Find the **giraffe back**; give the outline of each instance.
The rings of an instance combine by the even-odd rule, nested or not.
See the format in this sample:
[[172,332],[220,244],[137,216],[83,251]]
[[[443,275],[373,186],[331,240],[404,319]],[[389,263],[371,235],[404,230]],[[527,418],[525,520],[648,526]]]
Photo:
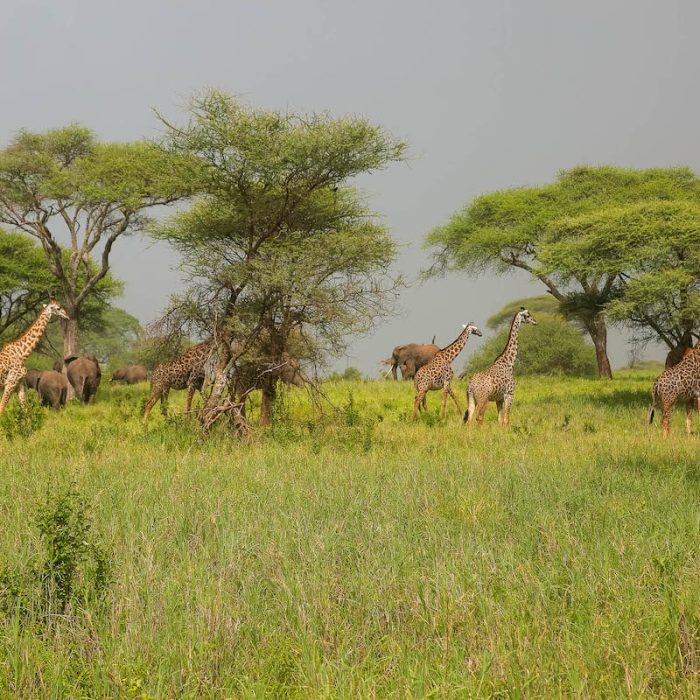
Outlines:
[[192,385],[201,388],[205,377],[205,364],[213,349],[214,341],[212,338],[193,346],[177,358],[161,364],[156,367],[152,375],[152,387],[159,390],[184,389]]
[[673,401],[696,398],[700,395],[700,349],[688,354],[677,364],[665,370],[656,380],[652,392],[654,398],[669,401]]

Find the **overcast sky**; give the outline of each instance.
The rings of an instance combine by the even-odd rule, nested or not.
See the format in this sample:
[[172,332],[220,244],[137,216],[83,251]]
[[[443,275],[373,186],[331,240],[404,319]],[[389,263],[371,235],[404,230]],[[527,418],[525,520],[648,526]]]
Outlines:
[[[414,281],[427,256],[420,246],[425,234],[478,194],[502,188],[548,182],[559,170],[581,163],[638,167],[688,165],[699,171],[698,135],[700,97],[698,91],[700,4],[697,0],[458,0],[448,1],[324,0],[150,0],[110,2],[95,0],[4,0],[0,25],[0,138],[4,144],[21,127],[40,130],[76,121],[94,129],[103,140],[126,140],[155,136],[159,130],[152,108],[176,118],[191,92],[212,86],[234,93],[255,106],[364,115],[410,143],[410,161],[361,181],[373,204],[404,248],[397,268]],[[542,293],[542,287],[519,276],[479,279],[457,275],[409,288],[402,295],[403,315],[385,324],[370,337],[354,340],[348,357],[339,360],[376,375],[378,361],[400,342],[450,342],[468,320],[484,325],[486,318],[515,297]],[[136,235],[115,245],[113,272],[127,284],[121,305],[144,322],[155,318],[179,283],[176,256],[165,246]],[[626,363],[625,341],[615,333],[610,346],[614,366]]]

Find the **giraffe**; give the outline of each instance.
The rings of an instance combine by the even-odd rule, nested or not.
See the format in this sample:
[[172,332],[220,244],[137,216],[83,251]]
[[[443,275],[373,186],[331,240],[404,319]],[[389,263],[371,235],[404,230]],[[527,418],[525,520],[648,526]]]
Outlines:
[[25,406],[25,387],[24,378],[27,372],[24,362],[37,346],[53,314],[67,320],[69,317],[57,301],[52,299],[43,308],[38,316],[25,332],[16,339],[6,345],[0,352],[0,386],[4,385],[4,391],[0,400],[0,416],[4,411],[13,391],[18,387],[18,395],[21,405]]
[[686,432],[690,436],[692,425],[692,410],[698,405],[700,397],[700,340],[684,357],[679,363],[665,370],[656,380],[652,389],[652,403],[648,415],[648,424],[652,424],[656,407],[660,403],[662,410],[661,424],[663,436],[668,437],[670,433],[670,416],[677,401],[682,400],[686,403]]
[[467,392],[468,402],[468,408],[464,416],[464,422],[472,422],[475,416],[478,424],[482,425],[485,412],[488,402],[495,401],[498,409],[498,423],[504,427],[509,424],[510,410],[512,404],[515,386],[513,370],[517,354],[518,331],[522,323],[538,324],[527,309],[521,307],[512,320],[508,341],[504,349],[489,369],[474,375],[469,383]]
[[160,399],[161,403],[161,412],[166,416],[168,395],[171,389],[181,390],[187,388],[186,412],[190,411],[193,398],[196,390],[202,391],[205,378],[205,365],[215,347],[215,339],[212,337],[205,341],[193,346],[180,356],[172,360],[158,365],[153,372],[151,382],[151,393],[144,411],[143,421],[147,422],[150,413],[156,402]]
[[421,407],[425,408],[425,398],[428,391],[442,389],[442,417],[444,420],[446,413],[446,404],[448,395],[453,399],[460,416],[462,412],[458,401],[450,386],[453,375],[452,363],[464,347],[470,334],[481,336],[481,332],[472,322],[464,325],[461,333],[451,344],[439,350],[431,360],[417,371],[414,379],[416,391],[416,396],[414,401],[413,416],[414,420]]

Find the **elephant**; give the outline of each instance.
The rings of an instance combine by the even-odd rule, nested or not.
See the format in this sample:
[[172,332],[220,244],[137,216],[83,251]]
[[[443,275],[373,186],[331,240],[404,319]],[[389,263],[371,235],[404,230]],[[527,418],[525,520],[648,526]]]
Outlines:
[[396,346],[393,350],[391,358],[384,361],[384,364],[390,365],[392,374],[395,380],[398,379],[397,374],[397,368],[401,368],[402,379],[413,379],[418,369],[427,364],[436,354],[440,349],[439,345],[431,344],[422,345],[420,344],[411,343],[409,344]]
[[113,373],[109,383],[120,382],[129,385],[135,384],[141,382],[146,382],[148,379],[146,366],[136,364],[138,365],[130,365],[126,367],[117,369]]
[[67,369],[67,374],[68,380],[75,391],[77,396],[83,404],[93,403],[99,386],[101,381],[101,370],[97,358],[93,355],[84,355],[80,356],[73,356],[65,358],[64,362]]
[[68,386],[68,382],[66,378],[62,373],[55,371],[40,371],[32,369],[28,370],[24,380],[27,387],[36,390],[40,397],[42,405],[51,407],[56,410],[65,406],[66,402]]
[[285,384],[299,387],[304,386],[307,380],[301,368],[299,360],[287,352],[283,352],[281,356],[280,361],[285,364],[280,368],[279,375],[280,380]]

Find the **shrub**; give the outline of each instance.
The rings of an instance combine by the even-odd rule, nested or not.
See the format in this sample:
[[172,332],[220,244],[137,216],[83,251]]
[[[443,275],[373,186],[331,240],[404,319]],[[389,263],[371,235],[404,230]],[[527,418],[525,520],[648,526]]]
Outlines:
[[[526,325],[521,327],[518,340],[518,356],[514,373],[521,375],[554,375],[593,376],[597,373],[594,347],[586,341],[577,329],[559,317],[543,313],[536,316],[538,326]],[[508,341],[509,327],[489,338],[469,360],[464,373],[470,375],[488,368],[503,350]]]
[[31,390],[26,396],[25,408],[23,409],[18,400],[13,400],[9,403],[0,419],[0,428],[7,439],[11,441],[17,438],[28,438],[42,426],[46,417],[46,412],[41,406],[39,396]]

